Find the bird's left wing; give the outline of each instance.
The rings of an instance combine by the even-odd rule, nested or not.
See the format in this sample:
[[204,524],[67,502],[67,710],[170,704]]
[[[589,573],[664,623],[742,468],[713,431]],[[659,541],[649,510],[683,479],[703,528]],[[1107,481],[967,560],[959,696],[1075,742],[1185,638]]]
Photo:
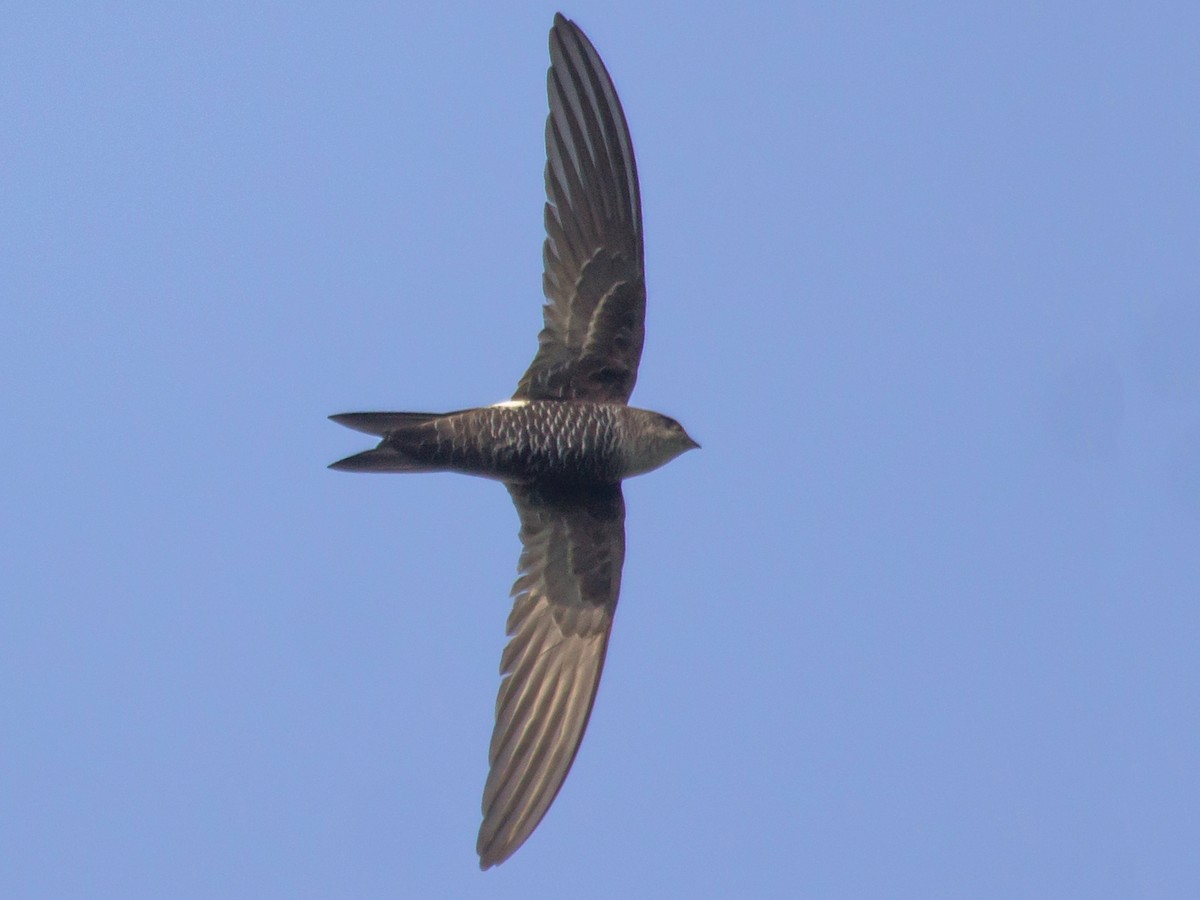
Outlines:
[[483,796],[483,819],[477,846],[482,869],[502,862],[519,848],[541,821],[565,780],[584,734],[599,683],[619,591],[624,554],[624,504],[619,484],[567,490],[508,485],[521,520],[522,552],[507,631],[511,638],[501,659],[502,680],[496,704],[496,722],[489,753],[490,769]]

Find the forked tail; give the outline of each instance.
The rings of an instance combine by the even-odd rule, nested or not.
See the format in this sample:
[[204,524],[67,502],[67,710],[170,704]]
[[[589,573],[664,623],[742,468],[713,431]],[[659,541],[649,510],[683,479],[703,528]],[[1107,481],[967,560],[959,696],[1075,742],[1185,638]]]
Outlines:
[[402,429],[409,429],[427,424],[441,418],[443,414],[415,412],[364,412],[332,415],[331,420],[357,431],[383,438],[378,447],[351,456],[331,464],[329,468],[342,471],[375,472],[430,472],[443,470],[443,466],[415,459],[398,449],[395,442],[388,440],[389,435]]
[[443,414],[418,412],[359,412],[355,413],[336,414],[329,417],[332,421],[357,431],[383,438],[390,432],[404,426],[421,425],[440,418]]

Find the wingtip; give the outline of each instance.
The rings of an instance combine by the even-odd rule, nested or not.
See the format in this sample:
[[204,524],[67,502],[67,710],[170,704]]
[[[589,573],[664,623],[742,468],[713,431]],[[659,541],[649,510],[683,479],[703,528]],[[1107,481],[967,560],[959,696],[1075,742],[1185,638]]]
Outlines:
[[560,12],[555,12],[551,33],[564,31],[570,33],[582,33],[578,25],[573,21]]
[[479,867],[481,871],[486,871],[507,861],[519,849],[520,843],[516,846],[503,846],[499,847],[478,845],[477,850],[479,857]]
[[486,871],[504,862],[511,854],[497,850],[497,841],[494,827],[490,830],[485,816],[485,821],[481,824],[477,839],[476,849],[479,859],[479,867],[481,871]]
[[485,842],[485,836],[484,831],[486,827],[486,823],[481,826],[479,834],[477,838],[476,851],[479,858],[479,867],[481,871],[486,871],[503,862],[503,858],[499,858],[499,854],[496,853],[494,847],[488,845],[494,842],[494,835],[490,836],[489,842]]

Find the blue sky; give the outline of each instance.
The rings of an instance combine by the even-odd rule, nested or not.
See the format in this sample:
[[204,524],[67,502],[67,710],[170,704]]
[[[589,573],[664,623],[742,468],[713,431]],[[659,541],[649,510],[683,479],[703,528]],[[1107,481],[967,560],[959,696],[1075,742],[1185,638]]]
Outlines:
[[564,791],[531,841],[502,868],[481,875],[473,855],[503,630],[519,547],[515,512],[499,485],[456,476],[362,477],[324,468],[370,443],[324,418],[353,409],[455,409],[508,397],[537,346],[548,5],[208,4],[18,4],[0,30],[0,385],[0,807],[0,893],[7,897],[1192,897],[1200,895],[1200,542],[1200,90],[1196,4],[780,4],[774,7],[585,3],[563,10],[585,28],[612,71],[631,124],[642,182],[649,292],[646,348],[634,403],[678,417],[705,448],[626,486],[628,555],[613,641],[590,731]]

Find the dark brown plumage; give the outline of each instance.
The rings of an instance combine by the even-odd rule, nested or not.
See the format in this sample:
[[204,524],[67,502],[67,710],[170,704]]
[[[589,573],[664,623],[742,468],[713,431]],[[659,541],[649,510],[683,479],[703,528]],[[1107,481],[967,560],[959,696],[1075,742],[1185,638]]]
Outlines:
[[524,843],[551,806],[577,754],[598,688],[620,586],[624,554],[623,478],[653,470],[697,445],[674,419],[626,405],[636,380],[644,337],[645,291],[639,187],[629,131],[615,89],[595,49],[575,24],[557,14],[550,34],[544,262],[544,323],[536,356],[509,403],[448,413],[349,413],[331,417],[341,424],[382,438],[377,447],[333,464],[339,470],[403,472],[454,471],[496,479],[506,483],[520,517],[522,550],[504,654],[477,848],[482,869],[504,862]]

